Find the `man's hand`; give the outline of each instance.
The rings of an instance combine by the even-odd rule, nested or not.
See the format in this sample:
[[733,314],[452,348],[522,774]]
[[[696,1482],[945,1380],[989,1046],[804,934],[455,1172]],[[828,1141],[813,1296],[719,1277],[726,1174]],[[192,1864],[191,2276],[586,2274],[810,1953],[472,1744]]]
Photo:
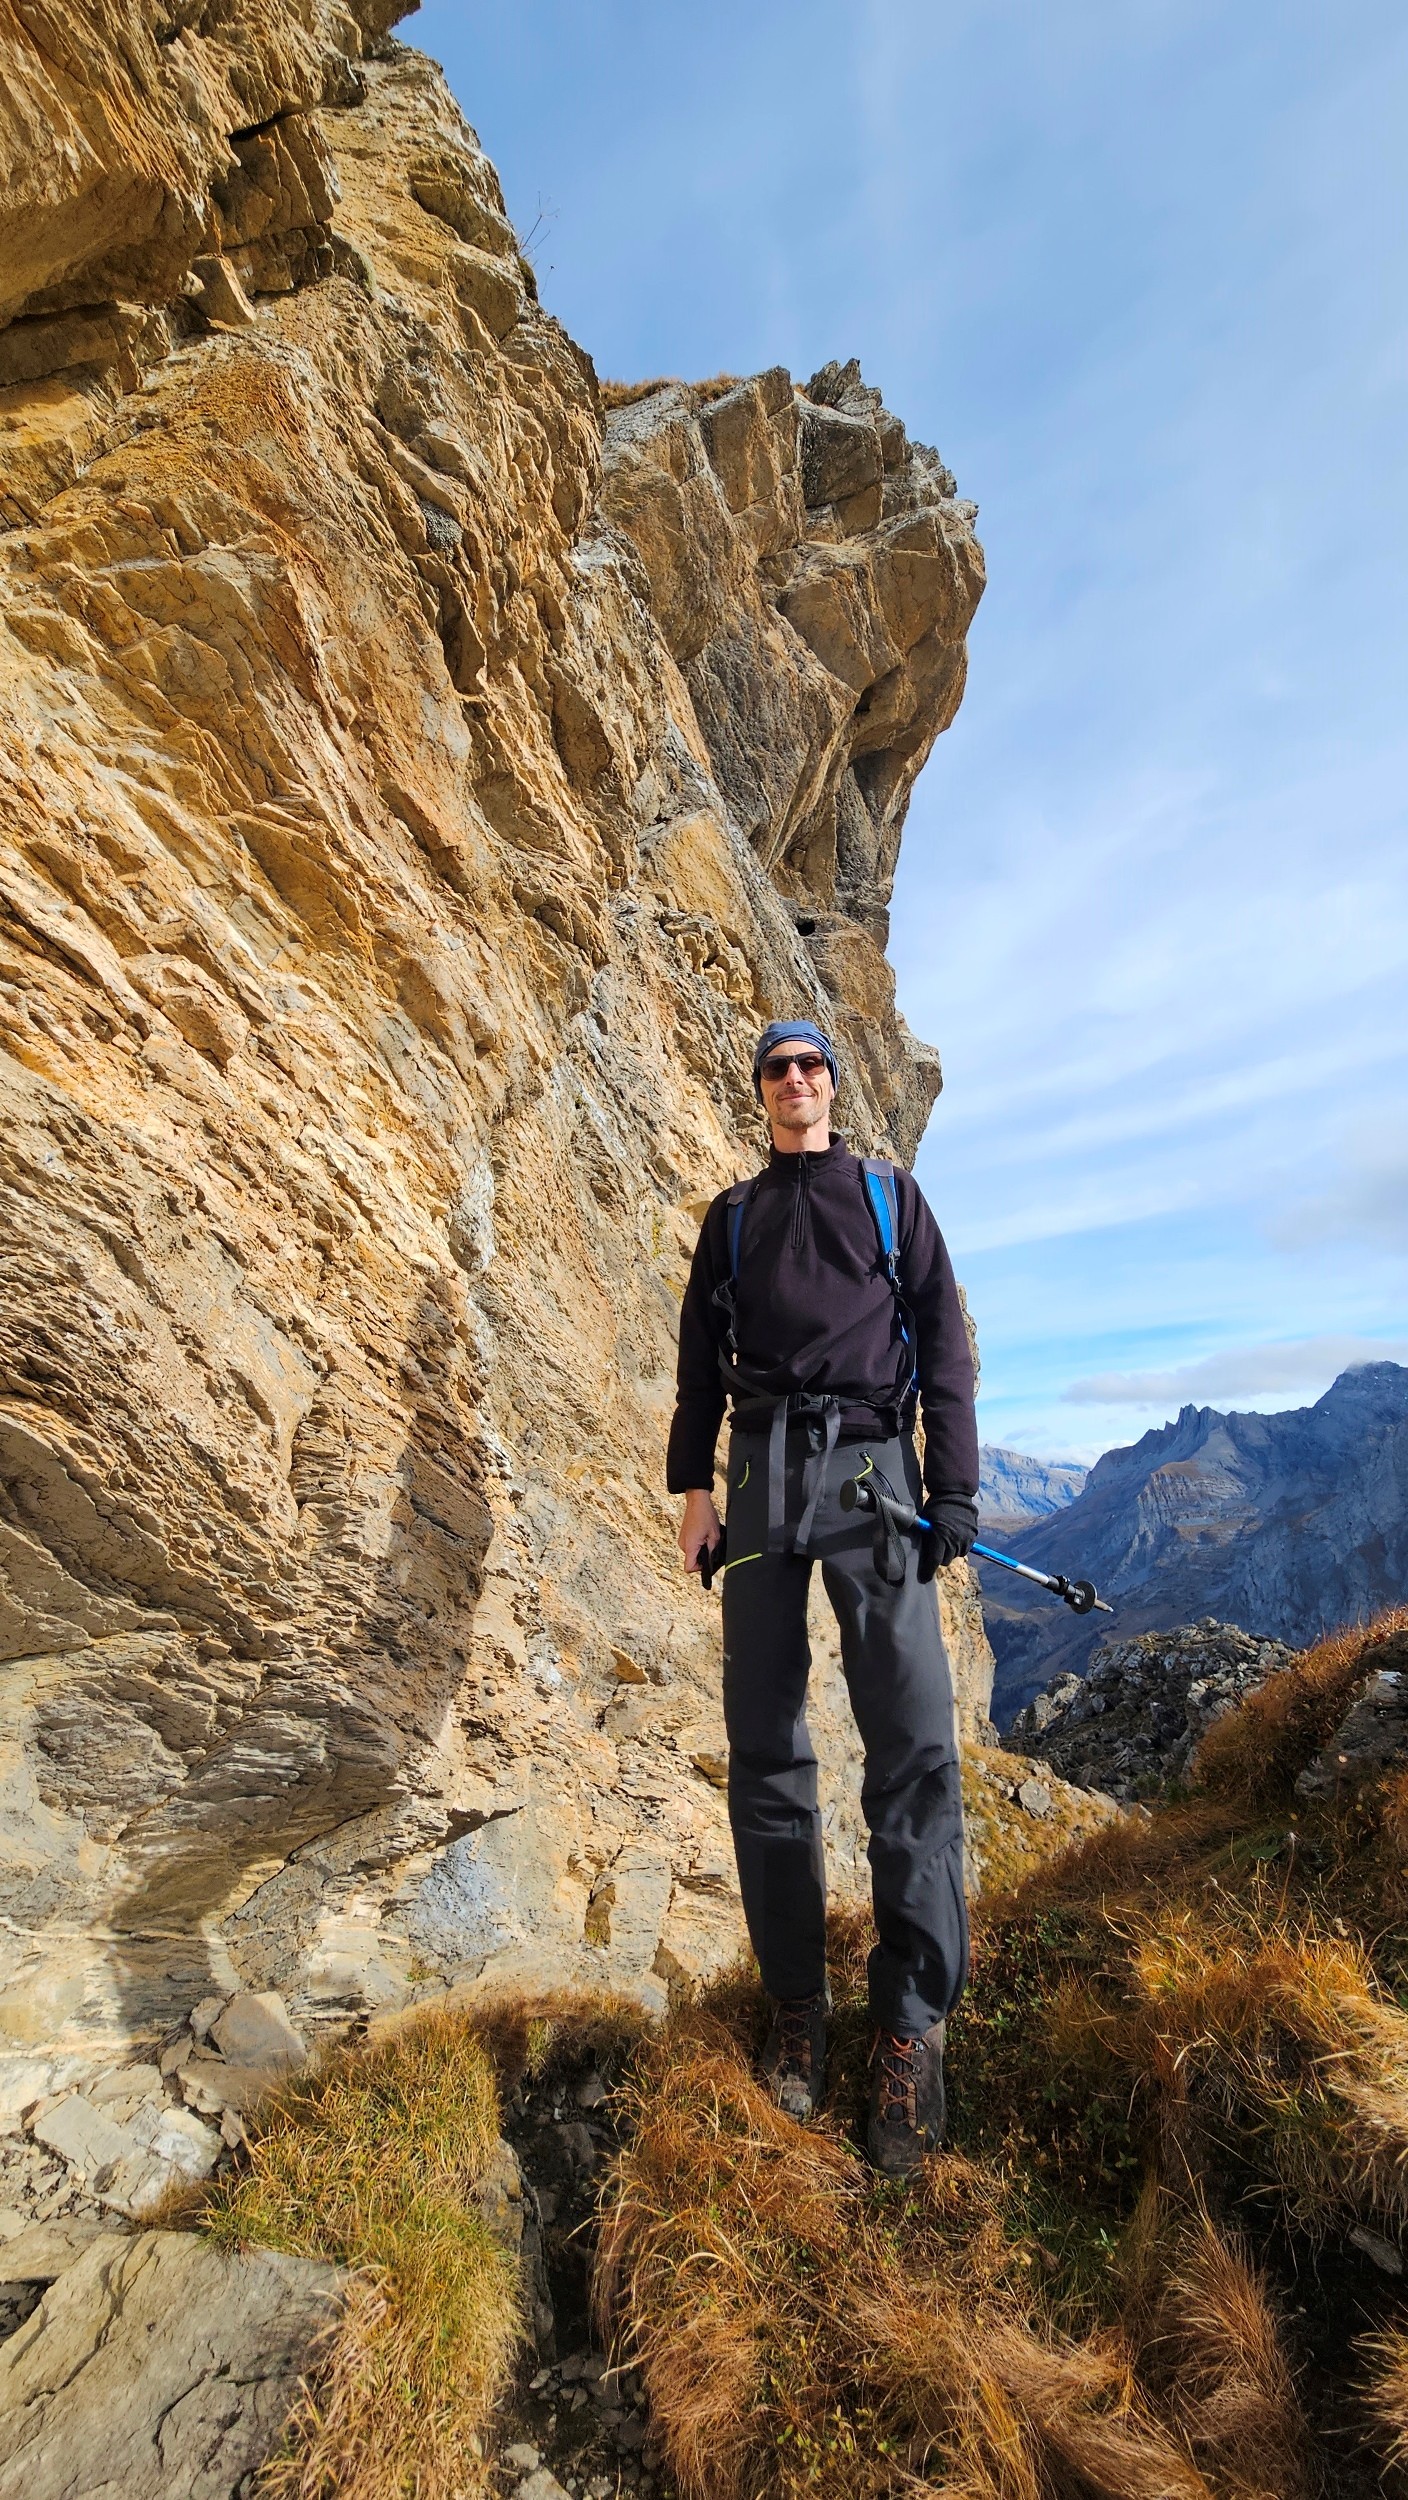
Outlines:
[[722,1525],[710,1491],[695,1488],[686,1494],[684,1515],[678,1538],[687,1571],[697,1573],[701,1549],[716,1547],[722,1535]]
[[925,1495],[923,1515],[930,1521],[929,1530],[922,1535],[917,1576],[921,1584],[932,1580],[937,1570],[969,1552],[977,1533],[977,1511],[975,1502],[969,1496],[954,1492]]

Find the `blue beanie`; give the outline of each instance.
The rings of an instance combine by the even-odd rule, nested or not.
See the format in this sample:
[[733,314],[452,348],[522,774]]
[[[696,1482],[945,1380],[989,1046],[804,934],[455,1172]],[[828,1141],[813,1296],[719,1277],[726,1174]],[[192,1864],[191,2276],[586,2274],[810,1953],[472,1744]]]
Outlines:
[[778,1045],[790,1041],[807,1043],[823,1056],[835,1086],[839,1091],[840,1075],[836,1053],[830,1040],[813,1022],[802,1020],[791,1022],[772,1022],[765,1029],[756,1046],[753,1064],[754,1093],[762,1101],[760,1071],[765,1059]]

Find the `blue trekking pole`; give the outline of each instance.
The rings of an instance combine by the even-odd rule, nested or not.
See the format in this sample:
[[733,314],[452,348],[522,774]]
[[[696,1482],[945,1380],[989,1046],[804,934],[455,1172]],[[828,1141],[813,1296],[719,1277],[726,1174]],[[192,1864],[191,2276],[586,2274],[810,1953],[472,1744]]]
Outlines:
[[[1093,1583],[1084,1579],[1073,1581],[1060,1574],[1048,1575],[976,1542],[971,1551],[1057,1594],[1079,1616],[1096,1609],[1113,1614],[1114,1609],[1099,1596]],[[932,1524],[911,1505],[897,1500],[864,1477],[856,1477],[841,1486],[839,1498],[843,1509],[859,1508],[885,1515],[901,1533],[913,1528],[927,1532]]]

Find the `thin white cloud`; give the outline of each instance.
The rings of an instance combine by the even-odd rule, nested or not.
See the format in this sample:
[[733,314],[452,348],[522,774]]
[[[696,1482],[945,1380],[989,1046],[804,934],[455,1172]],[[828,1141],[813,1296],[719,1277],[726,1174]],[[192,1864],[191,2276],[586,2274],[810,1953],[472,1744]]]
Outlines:
[[1369,1241],[1396,1251],[1408,1252],[1408,1139],[1393,1139],[1378,1145],[1367,1140],[1333,1187],[1286,1211],[1274,1229],[1273,1238],[1288,1248],[1334,1240]]
[[1108,1373],[1076,1381],[1063,1392],[1064,1402],[1087,1405],[1119,1405],[1174,1410],[1185,1404],[1215,1404],[1238,1398],[1265,1396],[1281,1397],[1299,1391],[1318,1396],[1342,1371],[1365,1363],[1385,1361],[1408,1365],[1408,1339],[1380,1340],[1345,1335],[1308,1338],[1298,1342],[1225,1350],[1195,1362],[1163,1371]]

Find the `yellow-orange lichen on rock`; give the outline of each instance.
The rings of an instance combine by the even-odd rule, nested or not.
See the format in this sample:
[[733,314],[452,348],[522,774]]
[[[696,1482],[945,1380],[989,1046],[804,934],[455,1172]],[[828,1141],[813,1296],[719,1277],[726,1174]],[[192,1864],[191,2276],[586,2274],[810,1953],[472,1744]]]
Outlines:
[[[851,1136],[911,1156],[938,1085],[937,1061],[895,1015],[885,913],[911,781],[958,700],[982,558],[952,480],[845,365],[698,392],[667,384],[604,415],[590,362],[539,305],[492,170],[434,66],[388,38],[385,5],[143,9],[0,4],[6,211],[0,248],[0,1011],[8,1287],[0,1333],[0,1624],[7,1670],[0,2029],[23,2079],[57,2051],[157,2029],[215,1983],[279,1989],[312,2027],[447,1984],[589,1978],[656,1996],[718,1962],[739,1936],[722,1797],[714,1604],[679,1576],[662,1465],[679,1291],[702,1206],[758,1153],[749,1038],[771,1013],[812,1011],[839,1031]],[[963,1572],[946,1601],[969,1709],[982,1714],[986,1645]],[[832,1652],[822,1640],[817,1719],[834,1793],[851,1744]],[[862,1876],[853,1806],[836,1807],[833,1855],[842,1886]]]

